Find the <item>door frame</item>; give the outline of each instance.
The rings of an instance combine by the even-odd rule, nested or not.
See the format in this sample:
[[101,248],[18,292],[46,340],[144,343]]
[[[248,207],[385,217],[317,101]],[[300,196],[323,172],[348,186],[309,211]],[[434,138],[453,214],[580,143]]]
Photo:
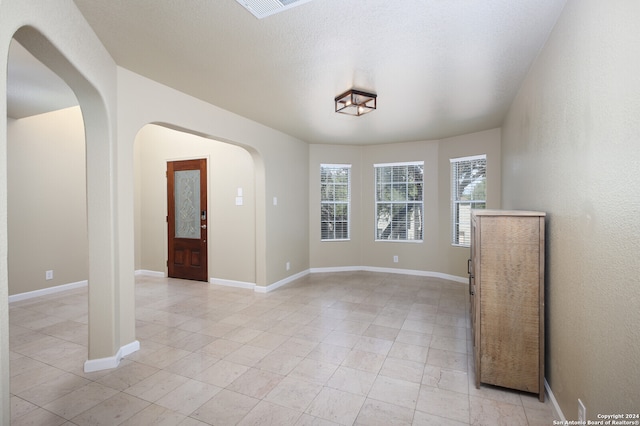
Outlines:
[[165,159],[165,182],[163,191],[165,196],[165,212],[164,241],[165,249],[164,251],[166,260],[165,263],[165,277],[169,277],[169,214],[168,173],[169,163],[174,162],[200,160],[204,160],[205,162],[206,172],[204,177],[206,185],[207,217],[206,216],[205,243],[206,254],[204,257],[205,266],[204,266],[206,277],[201,282],[209,282],[209,225],[209,219],[211,216],[209,203],[210,181],[209,177],[210,175],[209,167],[210,163],[210,155],[198,155],[196,156],[173,158],[169,158]]

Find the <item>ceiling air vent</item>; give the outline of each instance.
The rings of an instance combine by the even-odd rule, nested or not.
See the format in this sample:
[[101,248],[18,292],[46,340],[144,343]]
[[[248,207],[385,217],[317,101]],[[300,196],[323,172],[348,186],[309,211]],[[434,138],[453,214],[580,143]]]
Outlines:
[[253,14],[256,18],[261,19],[274,14],[302,4],[312,0],[235,0]]

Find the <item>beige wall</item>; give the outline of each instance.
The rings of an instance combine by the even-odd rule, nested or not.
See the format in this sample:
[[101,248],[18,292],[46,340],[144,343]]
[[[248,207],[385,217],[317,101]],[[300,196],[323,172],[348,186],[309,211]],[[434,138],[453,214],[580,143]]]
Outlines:
[[[311,268],[362,267],[404,270],[419,273],[432,273],[465,280],[469,249],[451,246],[451,207],[450,158],[482,154],[487,154],[488,170],[487,174],[488,208],[500,208],[500,129],[493,130],[439,140],[407,143],[358,146],[311,145],[309,158],[310,260]],[[424,243],[374,242],[374,163],[424,161],[425,167],[424,203],[425,211]],[[320,242],[320,201],[319,170],[322,163],[352,164],[351,236],[350,241]],[[398,263],[393,262],[394,256],[398,256]]]
[[[119,165],[124,182],[130,183],[119,188],[119,193],[130,207],[129,212],[134,212],[134,144],[140,130],[150,123],[161,123],[165,126],[244,148],[251,156],[255,181],[255,283],[263,289],[267,286],[279,283],[298,273],[305,272],[309,268],[308,219],[308,144],[289,136],[152,81],[122,68],[118,68],[118,139],[122,145],[119,152],[122,157]],[[134,230],[133,214],[129,213],[123,218],[133,237]],[[288,261],[292,268],[287,272],[285,266]],[[275,196],[277,204],[272,203]]]
[[[547,298],[547,378],[567,418],[576,418],[577,397],[585,401],[590,418],[599,413],[637,412],[640,377],[640,287],[637,276],[640,234],[637,162],[639,154],[640,92],[637,26],[640,4],[634,0],[571,0],[512,105],[502,131],[502,195],[490,206],[543,210],[548,213]],[[10,40],[19,28],[28,25],[41,31],[44,38],[27,29],[20,42],[55,71],[63,75],[78,96],[85,120],[87,165],[87,213],[90,296],[90,358],[108,357],[134,338],[133,273],[135,265],[134,145],[138,132],[149,123],[164,123],[246,148],[252,157],[256,182],[256,282],[263,287],[315,266],[340,265],[341,260],[313,240],[314,202],[308,198],[319,162],[340,162],[358,155],[346,148],[314,146],[218,108],[116,67],[113,61],[71,1],[0,0],[0,94],[6,98],[6,61]],[[465,255],[452,254],[442,235],[449,230],[448,195],[443,179],[449,155],[467,155],[468,136],[444,140],[362,148],[359,165],[361,177],[360,229],[355,254],[348,245],[335,252],[347,254],[349,263],[434,271],[463,277]],[[425,230],[426,244],[412,246],[396,243],[374,244],[368,225],[373,218],[372,163],[423,159],[427,169],[427,197],[434,202],[425,212],[435,220]],[[0,119],[0,387],[2,421],[8,424],[9,412],[7,177],[7,122]],[[481,139],[492,147],[497,137],[483,133]],[[6,102],[0,102],[0,116],[6,116]],[[488,186],[490,197],[496,197],[491,181]],[[469,147],[468,155],[477,154],[477,147]],[[393,264],[392,255],[400,256],[400,264]]]
[[482,154],[486,154],[487,166],[486,188],[487,192],[487,208],[501,208],[502,180],[501,182],[502,170],[500,147],[500,128],[486,131],[450,138],[441,141],[439,147],[438,178],[439,186],[438,207],[441,226],[437,228],[438,242],[438,266],[451,275],[467,277],[467,261],[470,254],[468,248],[458,247],[451,244],[451,232],[452,227],[451,220],[451,176],[450,159]]
[[[165,273],[167,256],[167,204],[166,171],[167,161],[197,158],[206,158],[208,174],[208,248],[209,276],[214,280],[226,280],[255,284],[255,181],[253,159],[246,150],[237,146],[166,128],[156,125],[147,125],[138,133],[135,147],[137,160],[135,164],[136,170],[138,195],[136,199],[136,211],[140,211],[135,224],[139,237],[136,243],[139,261],[135,269]],[[235,205],[238,188],[242,189],[242,206]]]
[[633,0],[570,0],[545,46],[527,77],[505,120],[502,137],[503,173],[503,207],[547,211],[547,272],[546,276],[547,364],[546,378],[567,419],[577,419],[578,397],[586,404],[588,417],[595,420],[597,414],[638,413],[640,406],[640,282],[637,275],[640,265],[640,179],[638,161],[640,157],[640,67],[639,42],[640,2]]
[[[120,233],[118,215],[121,204],[117,190],[119,176],[115,168],[116,143],[114,139],[116,106],[116,65],[75,6],[72,1],[46,2],[15,0],[1,0],[0,6],[0,95],[6,100],[7,62],[9,47],[14,36],[22,45],[67,82],[78,98],[82,111],[86,140],[86,167],[89,295],[89,359],[100,359],[114,356],[119,349],[134,339],[133,298],[127,287],[132,289],[133,276],[127,284],[118,270],[126,270],[131,256],[131,270],[133,270],[133,243],[126,240],[126,235],[133,237],[132,233]],[[0,122],[0,398],[1,423],[9,424],[9,396],[8,305],[8,283],[7,120],[3,118]],[[6,116],[6,101],[0,104],[0,118]]]
[[[363,258],[362,249],[363,239],[373,234],[362,234],[367,231],[361,226],[362,206],[362,176],[363,172],[362,155],[362,147],[338,145],[318,145],[314,144],[310,146],[309,161],[309,187],[308,191],[310,236],[309,242],[310,268],[339,268],[359,266],[363,266]],[[320,223],[320,164],[351,164],[351,184],[350,241],[321,242]]]
[[[75,107],[8,122],[8,144],[7,155],[9,258],[9,295],[15,295],[59,285],[81,282],[88,279],[88,242],[87,235],[85,142],[81,110]],[[46,270],[53,270],[53,280],[45,280]]]

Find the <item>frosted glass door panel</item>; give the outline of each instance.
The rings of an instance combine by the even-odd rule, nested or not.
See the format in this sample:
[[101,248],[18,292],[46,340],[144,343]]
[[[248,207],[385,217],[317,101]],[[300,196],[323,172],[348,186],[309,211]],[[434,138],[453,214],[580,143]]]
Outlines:
[[200,239],[200,170],[187,170],[185,171],[175,171],[174,177],[175,183],[175,237],[179,238]]

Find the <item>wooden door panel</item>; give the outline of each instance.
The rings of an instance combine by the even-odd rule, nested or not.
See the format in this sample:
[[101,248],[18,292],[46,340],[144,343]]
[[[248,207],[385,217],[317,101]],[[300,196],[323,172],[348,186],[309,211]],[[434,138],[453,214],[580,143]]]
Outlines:
[[208,281],[207,262],[207,181],[206,159],[176,161],[167,163],[168,234],[168,277]]

